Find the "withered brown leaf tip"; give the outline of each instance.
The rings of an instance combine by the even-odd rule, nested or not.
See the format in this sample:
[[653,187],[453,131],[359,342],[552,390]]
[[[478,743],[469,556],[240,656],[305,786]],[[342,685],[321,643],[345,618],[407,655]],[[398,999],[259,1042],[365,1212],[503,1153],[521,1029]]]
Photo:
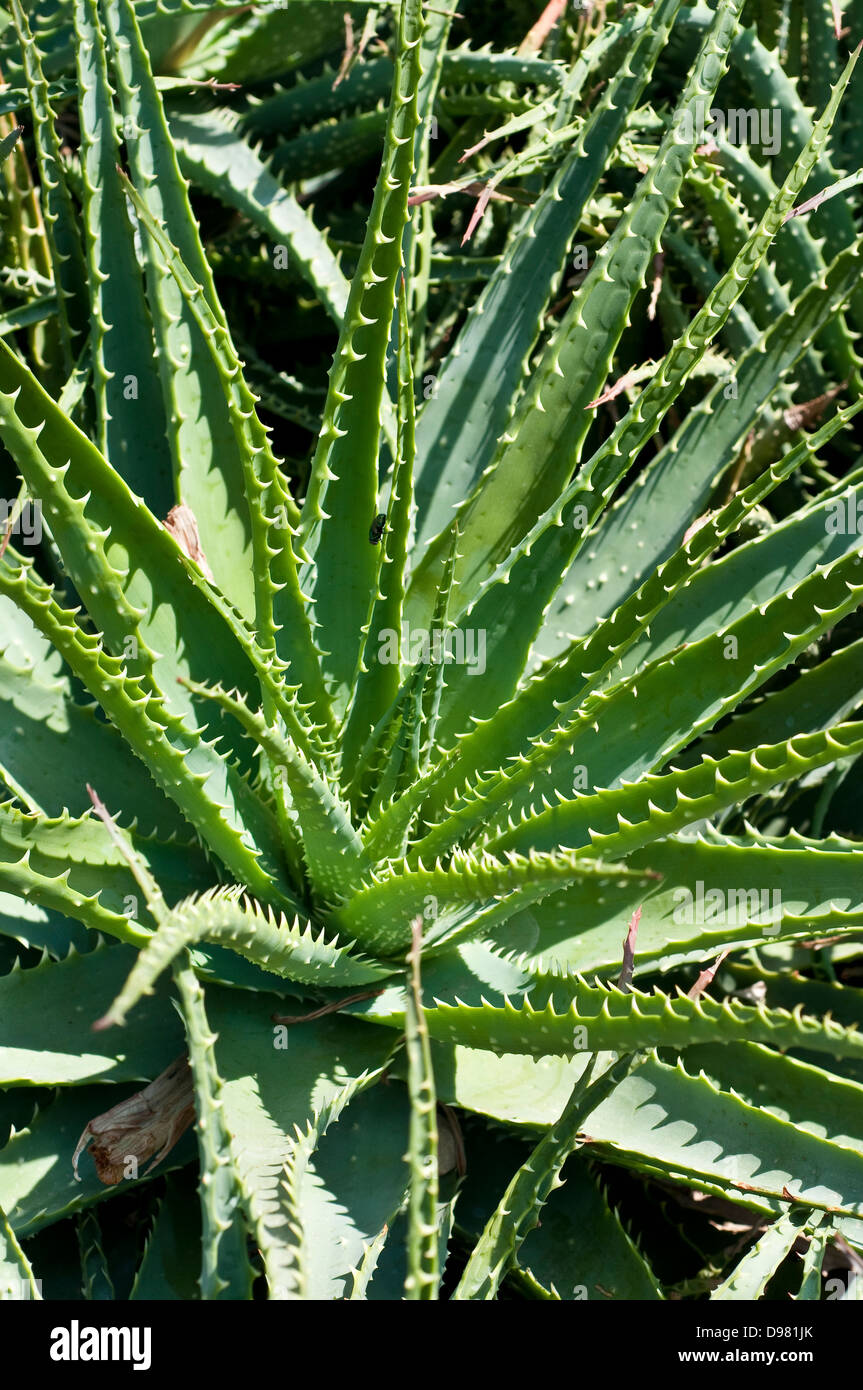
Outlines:
[[196,518],[191,509],[182,503],[171,508],[165,521],[164,526],[176,540],[181,549],[192,561],[196,563],[209,581],[214,582],[214,577],[202,548]]
[[164,1072],[146,1087],[90,1121],[79,1139],[73,1157],[75,1180],[80,1181],[77,1164],[81,1154],[89,1147],[100,1181],[106,1185],[116,1185],[126,1177],[137,1176],[141,1165],[159,1150],[147,1171],[151,1171],[164,1158],[195,1119],[194,1092],[191,1072],[186,1054],[182,1054],[172,1062]]

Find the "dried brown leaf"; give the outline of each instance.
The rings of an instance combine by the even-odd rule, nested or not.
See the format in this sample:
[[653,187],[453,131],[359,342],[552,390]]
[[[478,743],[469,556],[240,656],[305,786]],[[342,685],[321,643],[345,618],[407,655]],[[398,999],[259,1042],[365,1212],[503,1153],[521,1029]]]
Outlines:
[[214,577],[202,548],[196,519],[191,509],[183,504],[178,504],[171,509],[163,525],[175,539],[187,557],[197,564],[208,580],[214,583]]
[[195,1119],[193,1079],[185,1052],[174,1060],[163,1073],[147,1086],[89,1122],[78,1141],[73,1157],[74,1178],[79,1181],[78,1161],[82,1153],[89,1148],[101,1182],[106,1185],[116,1185],[129,1175],[130,1161],[134,1177],[143,1163],[156,1154],[147,1171],[151,1171],[164,1158]]

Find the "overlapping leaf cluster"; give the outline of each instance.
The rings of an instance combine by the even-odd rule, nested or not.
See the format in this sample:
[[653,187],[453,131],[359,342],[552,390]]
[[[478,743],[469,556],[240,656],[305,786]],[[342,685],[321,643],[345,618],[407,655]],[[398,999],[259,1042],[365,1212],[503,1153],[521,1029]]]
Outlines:
[[[856,985],[863,911],[859,797],[863,475],[858,460],[862,313],[857,220],[863,6],[853,3],[837,36],[833,5],[718,4],[574,7],[550,26],[524,4],[458,19],[441,7],[292,0],[245,9],[181,0],[10,0],[0,10],[3,209],[0,284],[0,472],[12,511],[0,561],[0,1278],[5,1295],[155,1298],[495,1298],[500,1290],[545,1299],[821,1296],[824,1252],[863,1246],[863,1041]],[[185,1053],[197,1122],[153,1172],[133,1162],[118,1189],[74,1153],[80,1134]],[[693,1189],[752,1220],[748,1251],[685,1204]],[[143,1240],[113,1215],[131,1202]]]

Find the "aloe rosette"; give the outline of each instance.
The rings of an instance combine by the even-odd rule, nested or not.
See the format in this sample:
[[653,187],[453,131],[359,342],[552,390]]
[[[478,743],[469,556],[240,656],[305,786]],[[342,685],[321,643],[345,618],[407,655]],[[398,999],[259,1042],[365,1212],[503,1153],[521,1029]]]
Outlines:
[[[31,113],[22,166],[8,171],[5,294],[14,300],[0,345],[0,435],[23,498],[38,499],[44,535],[31,555],[12,516],[0,567],[0,1036],[0,1283],[14,1291],[42,1279],[40,1232],[67,1219],[77,1223],[87,1296],[111,1273],[98,1222],[115,1191],[98,1166],[110,1151],[150,1221],[129,1296],[186,1298],[297,1298],[439,1298],[450,1249],[466,1251],[451,1297],[496,1298],[501,1285],[542,1298],[666,1297],[637,1215],[612,1198],[615,1172],[720,1196],[750,1212],[763,1232],[737,1266],[695,1271],[691,1288],[721,1298],[759,1298],[802,1234],[810,1239],[798,1297],[818,1297],[820,1263],[832,1235],[863,1248],[863,1048],[856,991],[817,963],[853,959],[863,927],[862,827],[845,794],[860,763],[860,471],[853,452],[860,398],[859,242],[853,218],[855,51],[819,29],[824,6],[810,5],[805,82],[784,77],[782,42],[737,0],[685,9],[675,0],[565,19],[553,52],[501,51],[458,41],[451,17],[411,0],[373,11],[359,5],[346,48],[340,7],[300,0],[243,14],[193,0],[66,0],[30,19],[10,0],[2,68]],[[310,382],[298,327],[291,361],[243,343],[221,281],[276,291],[271,253],[282,256],[297,326],[312,299],[337,335],[327,384]],[[703,134],[703,113],[741,89],[783,117],[776,157]],[[333,172],[381,153],[354,243],[316,216]],[[130,1085],[152,1085],[183,1052],[190,1065],[167,1072],[159,1164],[148,1170]],[[165,1263],[189,1217],[184,1187],[197,1162],[201,1242]],[[229,209],[235,240],[206,236],[198,194]],[[315,435],[302,475],[276,449],[298,430]],[[669,105],[663,67],[669,43],[691,59]],[[77,115],[80,147],[62,144],[56,113]],[[71,1161],[82,1129],[98,1161]],[[431,120],[447,125],[446,149],[432,153]],[[390,49],[363,51],[378,24]],[[171,1128],[185,1104],[195,1136]]]

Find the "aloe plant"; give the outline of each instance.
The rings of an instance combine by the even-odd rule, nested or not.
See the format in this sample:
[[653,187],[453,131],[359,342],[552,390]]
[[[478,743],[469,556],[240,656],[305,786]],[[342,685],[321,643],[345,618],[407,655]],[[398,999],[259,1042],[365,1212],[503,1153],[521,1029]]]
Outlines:
[[[5,116],[0,428],[9,498],[0,564],[0,1282],[4,1296],[244,1299],[599,1299],[819,1297],[830,1242],[863,1249],[863,1040],[854,974],[863,928],[860,677],[859,293],[857,51],[831,33],[830,6],[807,5],[802,35],[789,39],[778,7],[607,4],[505,47],[479,4],[469,7],[480,43],[465,43],[453,16],[415,1],[348,8],[312,0],[240,11],[192,0],[57,0],[30,15],[10,0],[0,37]],[[704,129],[705,111],[778,114],[782,138],[772,153]],[[730,1203],[752,1228],[745,1252],[687,1215],[691,1191]],[[142,1236],[130,1254],[111,1213],[134,1200]],[[507,19],[525,34],[538,15],[513,5]]]

